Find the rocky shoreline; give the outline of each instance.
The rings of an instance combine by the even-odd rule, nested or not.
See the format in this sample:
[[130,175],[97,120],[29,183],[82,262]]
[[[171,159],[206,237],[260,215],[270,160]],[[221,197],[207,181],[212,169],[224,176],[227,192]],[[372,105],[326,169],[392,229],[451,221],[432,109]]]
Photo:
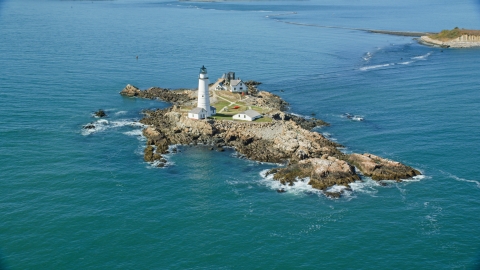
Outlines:
[[442,41],[431,38],[427,36],[423,36],[419,38],[419,42],[422,44],[432,46],[438,46],[444,48],[467,48],[480,47],[480,41],[475,41],[477,42],[471,41],[460,41],[456,40],[450,41]]
[[202,144],[221,151],[226,147],[231,147],[248,159],[265,162],[286,164],[270,171],[266,174],[273,174],[273,178],[283,184],[293,185],[298,180],[308,178],[311,186],[316,189],[323,190],[326,195],[333,197],[341,196],[338,192],[327,192],[327,188],[337,185],[343,185],[347,187],[351,183],[361,180],[358,170],[365,176],[369,176],[374,180],[394,180],[398,181],[422,174],[418,171],[400,163],[369,154],[346,154],[340,151],[341,144],[330,141],[322,135],[312,130],[315,126],[329,125],[323,121],[315,118],[308,119],[284,112],[289,105],[278,96],[264,91],[257,92],[255,96],[249,97],[249,103],[271,108],[266,115],[273,121],[260,123],[210,119],[198,120],[188,118],[182,107],[195,101],[196,91],[183,89],[179,90],[171,90],[160,88],[151,88],[142,91],[130,84],[119,93],[125,96],[158,99],[175,104],[166,109],[148,110],[144,112],[145,116],[140,122],[148,126],[143,130],[143,134],[147,139],[144,158],[148,162],[157,162],[159,167],[165,166],[166,160],[161,156],[167,153],[170,145],[191,145]]

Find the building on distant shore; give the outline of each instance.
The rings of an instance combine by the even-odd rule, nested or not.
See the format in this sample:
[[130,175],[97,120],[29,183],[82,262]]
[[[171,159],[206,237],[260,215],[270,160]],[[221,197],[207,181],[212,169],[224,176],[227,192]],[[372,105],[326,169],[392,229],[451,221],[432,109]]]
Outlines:
[[194,119],[203,119],[211,116],[216,114],[216,108],[211,106],[210,107],[209,93],[209,89],[208,85],[209,83],[208,77],[207,70],[203,65],[200,70],[199,79],[198,96],[197,107],[188,112],[188,117]]
[[238,80],[231,80],[230,83],[229,90],[232,92],[236,93],[243,92],[247,92],[248,88],[244,82],[239,78]]
[[225,82],[229,83],[231,80],[235,80],[235,72],[227,72],[229,73],[225,73],[222,75],[222,79],[225,79]]
[[262,117],[262,115],[256,111],[251,109],[245,111],[234,115],[232,118],[235,120],[253,121],[257,119]]

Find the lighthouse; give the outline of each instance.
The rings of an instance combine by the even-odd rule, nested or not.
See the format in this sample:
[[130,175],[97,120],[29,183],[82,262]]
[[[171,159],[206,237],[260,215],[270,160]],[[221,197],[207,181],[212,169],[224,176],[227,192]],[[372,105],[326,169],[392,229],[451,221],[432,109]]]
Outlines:
[[188,117],[194,119],[203,119],[211,116],[216,114],[216,108],[211,106],[210,107],[209,93],[209,89],[208,85],[209,83],[207,70],[204,66],[200,69],[199,78],[198,76],[199,81],[198,88],[198,97],[197,108],[195,108],[188,113]]
[[211,116],[210,106],[209,95],[209,91],[208,87],[209,81],[208,77],[207,70],[203,65],[200,71],[199,75],[198,92],[198,100],[197,107],[200,108],[204,108],[207,113],[207,117]]

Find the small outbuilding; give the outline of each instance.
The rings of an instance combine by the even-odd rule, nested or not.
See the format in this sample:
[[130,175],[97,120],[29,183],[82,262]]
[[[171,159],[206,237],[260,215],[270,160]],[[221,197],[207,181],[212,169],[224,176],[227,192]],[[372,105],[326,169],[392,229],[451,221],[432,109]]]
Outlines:
[[212,106],[210,106],[210,113],[211,115],[215,115],[216,113],[216,108]]
[[262,117],[262,115],[256,111],[250,109],[245,111],[234,115],[232,118],[235,120],[254,121],[254,120]]
[[237,92],[235,93],[243,92],[247,92],[248,88],[244,82],[240,79],[236,80],[231,80],[230,82],[230,86],[229,90],[232,92]]
[[198,107],[193,109],[188,112],[188,118],[195,119],[203,119],[207,117],[207,111],[205,109]]

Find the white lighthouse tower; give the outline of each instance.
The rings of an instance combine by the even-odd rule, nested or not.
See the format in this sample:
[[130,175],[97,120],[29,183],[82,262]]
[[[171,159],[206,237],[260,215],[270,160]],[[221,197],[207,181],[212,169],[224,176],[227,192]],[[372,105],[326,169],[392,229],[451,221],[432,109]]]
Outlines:
[[203,65],[200,71],[199,77],[198,94],[198,100],[197,107],[189,112],[188,115],[189,118],[197,119],[201,119],[209,117],[216,114],[216,108],[210,106],[209,93],[209,86],[208,88],[209,81],[208,77],[207,70]]
[[211,116],[210,106],[209,95],[209,91],[208,87],[209,81],[208,77],[207,70],[203,65],[200,71],[199,77],[198,92],[198,100],[197,107],[205,109],[207,113],[207,117]]

